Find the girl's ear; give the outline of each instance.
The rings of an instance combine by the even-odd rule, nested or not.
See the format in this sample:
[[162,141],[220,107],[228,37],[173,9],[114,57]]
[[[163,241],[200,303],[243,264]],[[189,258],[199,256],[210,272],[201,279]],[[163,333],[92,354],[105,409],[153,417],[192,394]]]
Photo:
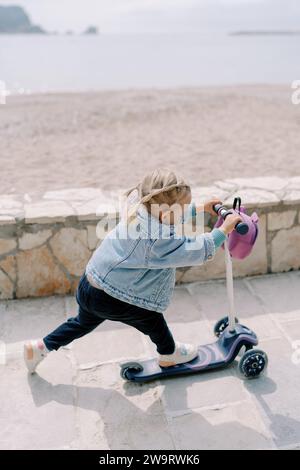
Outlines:
[[160,211],[159,218],[159,219],[161,223],[170,223],[170,212],[172,211],[167,210],[169,211],[163,211],[165,212]]

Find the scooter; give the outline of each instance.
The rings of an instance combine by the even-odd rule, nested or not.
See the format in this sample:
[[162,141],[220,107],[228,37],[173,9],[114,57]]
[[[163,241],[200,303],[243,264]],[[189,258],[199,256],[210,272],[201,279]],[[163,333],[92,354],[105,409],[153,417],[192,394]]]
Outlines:
[[[207,370],[224,368],[230,365],[240,353],[243,348],[245,350],[239,362],[239,372],[247,378],[254,378],[259,376],[267,366],[268,360],[267,355],[263,350],[253,348],[258,345],[258,339],[255,333],[247,327],[241,324],[235,316],[233,285],[232,260],[228,247],[227,238],[224,243],[226,271],[226,282],[229,307],[229,315],[221,319],[215,324],[214,331],[217,340],[210,344],[199,346],[198,355],[195,359],[187,363],[177,365],[168,367],[161,367],[158,363],[157,357],[139,362],[127,362],[119,365],[121,368],[120,373],[122,378],[128,381],[137,382],[145,382],[175,376],[199,373]],[[215,212],[224,219],[231,213],[224,205],[218,204],[214,206]],[[235,229],[239,234],[244,235],[248,232],[249,226],[245,223],[241,222],[236,225]]]

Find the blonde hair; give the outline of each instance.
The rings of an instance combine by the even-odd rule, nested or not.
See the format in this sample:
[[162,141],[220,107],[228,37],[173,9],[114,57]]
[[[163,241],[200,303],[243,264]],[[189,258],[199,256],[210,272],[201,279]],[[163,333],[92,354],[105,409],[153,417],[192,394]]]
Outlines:
[[130,196],[133,191],[137,191],[137,201],[130,207],[128,207],[127,216],[129,221],[136,216],[137,209],[142,204],[144,204],[149,212],[151,211],[151,205],[154,204],[158,205],[165,204],[172,205],[179,201],[183,197],[191,192],[191,188],[188,182],[181,176],[177,175],[172,171],[167,168],[159,168],[145,176],[139,184],[126,191],[124,195],[126,197]]

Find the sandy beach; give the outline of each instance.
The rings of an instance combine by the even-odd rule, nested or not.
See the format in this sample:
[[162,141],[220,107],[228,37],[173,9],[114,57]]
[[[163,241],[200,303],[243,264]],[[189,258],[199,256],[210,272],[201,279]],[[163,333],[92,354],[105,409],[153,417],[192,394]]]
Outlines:
[[291,86],[258,85],[214,88],[189,88],[158,90],[137,90],[88,93],[35,95],[7,97],[7,105],[0,105],[0,129],[1,193],[17,193],[79,187],[101,187],[107,189],[132,186],[146,171],[162,165],[181,170],[192,184],[206,185],[220,178],[229,178],[274,175],[289,176],[300,174],[300,106],[291,105]]

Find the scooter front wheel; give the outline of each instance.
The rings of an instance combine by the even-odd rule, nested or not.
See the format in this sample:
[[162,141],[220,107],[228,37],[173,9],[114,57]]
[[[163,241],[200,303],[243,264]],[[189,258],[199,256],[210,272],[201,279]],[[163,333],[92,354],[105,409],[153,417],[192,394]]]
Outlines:
[[[214,328],[214,334],[216,337],[220,337],[220,336],[228,326],[229,324],[229,317],[227,316],[218,321],[215,325]],[[235,317],[235,320],[237,324],[238,322],[238,318]]]
[[249,379],[258,377],[268,365],[268,359],[267,355],[264,351],[257,349],[251,349],[246,352],[241,359],[239,363],[239,370],[245,377]]

